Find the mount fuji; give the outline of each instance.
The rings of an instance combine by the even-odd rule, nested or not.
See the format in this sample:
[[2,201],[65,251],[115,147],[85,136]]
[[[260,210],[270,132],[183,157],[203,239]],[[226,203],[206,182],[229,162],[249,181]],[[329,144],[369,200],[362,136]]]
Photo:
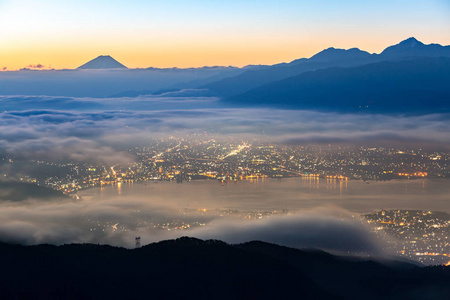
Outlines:
[[77,68],[78,69],[127,69],[127,67],[108,55],[101,55]]

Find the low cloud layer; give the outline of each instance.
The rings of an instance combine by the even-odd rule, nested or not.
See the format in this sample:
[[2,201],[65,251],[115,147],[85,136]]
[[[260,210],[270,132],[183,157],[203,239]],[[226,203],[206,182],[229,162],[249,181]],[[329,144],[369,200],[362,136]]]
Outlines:
[[[22,195],[10,194],[11,188],[16,188],[5,183],[0,188],[0,241],[27,244],[50,243],[54,244],[75,243],[98,243],[134,248],[134,238],[140,236],[143,245],[163,240],[189,236],[205,239],[219,239],[231,243],[240,243],[255,240],[259,240],[297,248],[315,248],[335,253],[382,256],[386,254],[380,246],[382,242],[372,234],[358,216],[363,212],[376,211],[380,209],[420,209],[449,211],[448,186],[442,181],[376,182],[369,184],[352,180],[343,190],[324,180],[315,187],[299,177],[280,181],[273,180],[257,183],[246,181],[231,184],[224,187],[214,181],[196,181],[180,184],[165,182],[157,184],[132,183],[86,190],[79,193],[82,199],[48,197],[44,194],[39,198],[33,197],[36,193],[32,189],[26,196],[26,189],[22,188]],[[191,224],[182,230],[180,226]]]
[[0,149],[16,154],[32,158],[54,157],[58,159],[86,160],[94,160],[113,163],[116,159],[127,161],[133,159],[128,155],[117,150],[117,145],[121,145],[122,149],[129,145],[145,142],[154,137],[166,134],[184,136],[189,134],[202,133],[242,137],[252,137],[290,144],[319,143],[343,143],[427,147],[447,151],[450,144],[450,114],[438,114],[419,116],[401,116],[329,113],[323,112],[264,109],[243,109],[219,108],[215,98],[177,98],[154,96],[131,98],[84,98],[16,97],[0,97]]
[[[295,248],[306,248],[319,249],[335,253],[344,254],[360,254],[381,255],[385,253],[377,243],[375,238],[363,224],[349,217],[347,212],[337,209],[333,211],[321,209],[296,214],[288,216],[275,216],[261,221],[249,223],[226,220],[221,220],[213,223],[207,228],[198,232],[194,232],[193,235],[204,239],[219,239],[233,244],[256,240],[282,245]],[[336,212],[344,213],[345,217],[337,216]]]
[[[162,198],[157,201],[154,196],[151,201],[146,197],[134,197],[125,201],[117,197],[81,200],[54,199],[50,202],[32,198],[22,202],[0,202],[2,213],[0,217],[0,241],[28,244],[51,243],[55,244],[72,243],[104,243],[132,248],[135,236],[141,236],[143,242],[148,243],[187,235],[207,239],[219,239],[231,243],[241,243],[254,240],[258,240],[298,248],[312,248],[339,253],[380,255],[384,254],[374,236],[362,224],[358,218],[352,218],[348,212],[337,208],[323,208],[287,215],[268,217],[261,220],[245,220],[231,216],[225,217],[218,212],[205,215],[197,213],[193,210],[189,215],[170,205],[164,205]],[[183,220],[187,223],[199,222],[206,225],[195,229],[170,231],[153,227],[158,223],[164,224],[173,220]],[[188,194],[186,198],[193,197]],[[190,199],[184,199],[187,203]]]
[[31,64],[21,69],[21,71],[36,70],[50,70],[52,69],[51,66],[47,66],[40,64]]

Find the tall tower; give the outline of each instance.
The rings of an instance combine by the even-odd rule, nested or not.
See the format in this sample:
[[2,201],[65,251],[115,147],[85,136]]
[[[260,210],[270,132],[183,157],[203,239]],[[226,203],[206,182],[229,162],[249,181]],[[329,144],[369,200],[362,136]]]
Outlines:
[[140,237],[136,237],[135,240],[135,248],[140,248],[141,244],[140,243]]

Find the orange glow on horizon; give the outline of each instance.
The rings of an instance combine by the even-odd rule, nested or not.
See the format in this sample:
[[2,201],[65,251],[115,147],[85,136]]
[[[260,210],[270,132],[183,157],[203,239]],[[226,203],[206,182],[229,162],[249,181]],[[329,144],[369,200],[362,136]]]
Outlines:
[[362,5],[356,1],[326,1],[320,5],[309,1],[268,1],[261,3],[250,1],[127,1],[57,1],[8,0],[0,2],[0,33],[2,44],[0,48],[0,69],[16,70],[27,66],[40,64],[57,69],[73,69],[100,55],[110,55],[130,68],[165,67],[195,67],[221,65],[226,66],[231,65],[240,67],[251,64],[272,64],[307,58],[328,47],[349,49],[355,47],[373,53],[379,53],[384,49],[412,36],[425,43],[450,44],[448,14],[450,7],[447,0],[432,1],[427,5],[418,0],[410,2],[407,7],[402,3],[380,3],[373,1]]
[[[110,36],[105,36],[100,40],[96,41],[97,36],[91,36],[77,42],[66,40],[50,40],[24,42],[20,41],[11,45],[6,45],[0,49],[0,71],[5,67],[9,70],[17,70],[27,66],[41,64],[48,68],[61,69],[73,69],[100,55],[110,55],[129,68],[146,68],[150,67],[163,68],[177,67],[181,68],[211,66],[231,66],[242,67],[248,65],[270,65],[290,61],[301,58],[308,58],[325,49],[331,47],[347,49],[356,47],[371,53],[379,53],[388,46],[398,43],[402,39],[397,37],[384,37],[375,43],[373,39],[354,39],[341,37],[332,39],[319,35],[313,38],[295,38],[287,34],[283,36],[260,36],[216,37],[202,36],[189,41],[185,38],[178,40],[174,37],[166,40],[160,40],[161,37],[136,42],[133,36],[123,39],[111,41]],[[435,40],[425,40],[417,37],[425,43],[439,42]]]
[[146,68],[150,67],[163,68],[177,67],[181,68],[211,66],[232,66],[241,67],[254,64],[273,64],[291,61],[298,58],[309,57],[319,51],[313,46],[308,47],[297,45],[283,47],[275,46],[259,46],[253,45],[236,45],[236,47],[220,45],[200,45],[192,48],[187,45],[166,45],[149,49],[149,47],[129,47],[125,49],[121,47],[89,47],[78,49],[74,48],[64,49],[35,48],[33,52],[27,51],[0,49],[0,68],[5,67],[9,70],[17,70],[30,65],[40,64],[57,69],[73,69],[100,55],[110,55],[129,68]]

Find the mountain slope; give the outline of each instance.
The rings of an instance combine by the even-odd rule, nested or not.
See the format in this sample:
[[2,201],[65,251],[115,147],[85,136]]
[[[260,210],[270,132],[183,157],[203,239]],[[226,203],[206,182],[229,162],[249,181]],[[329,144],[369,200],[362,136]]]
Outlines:
[[158,299],[332,299],[360,299],[363,294],[365,299],[444,299],[450,296],[450,267],[418,267],[410,264],[398,262],[382,263],[366,259],[338,257],[323,252],[299,250],[261,242],[252,242],[239,245],[230,245],[214,240],[205,241],[187,237],[161,242],[131,250],[116,247],[87,244],[78,244],[59,246],[43,245],[27,247],[0,243],[0,294],[3,299],[119,299],[145,298]]
[[11,202],[16,202],[25,201],[31,199],[42,201],[46,201],[66,199],[70,199],[69,197],[61,192],[50,189],[45,187],[39,186],[35,184],[23,182],[5,181],[0,181],[0,202],[6,201]]
[[363,51],[357,48],[352,48],[347,50],[343,49],[338,49],[331,47],[324,50],[311,57],[308,61],[319,62],[348,61],[361,60],[368,59],[372,57],[372,55],[365,51]]
[[289,63],[274,65],[261,70],[248,71],[236,76],[223,79],[204,85],[200,88],[207,88],[224,97],[229,97],[243,93],[252,89],[266,84],[310,71],[334,67],[353,67],[376,62],[399,60],[414,57],[450,57],[450,46],[443,46],[436,44],[425,45],[414,38],[409,38],[396,45],[388,47],[380,54],[370,54],[357,48],[347,49],[349,50],[341,49],[329,48],[320,52],[308,59],[304,58],[295,60]]
[[0,293],[3,299],[24,299],[28,298],[51,299],[131,299],[135,298],[154,299],[274,299],[278,297],[284,298],[297,294],[301,294],[310,299],[316,296],[323,299],[333,296],[319,288],[306,276],[291,266],[262,255],[247,252],[219,241],[204,241],[188,238],[182,238],[177,240],[161,242],[133,250],[107,246],[87,245],[67,245],[58,247],[47,245],[28,247],[0,244],[0,266],[2,270],[0,277]]
[[396,45],[391,46],[385,49],[379,56],[386,59],[403,57],[450,57],[450,46],[442,46],[438,44],[432,44],[426,45],[416,39],[412,37],[403,41]]
[[78,69],[126,69],[128,68],[110,56],[108,55],[102,56],[104,55],[102,55],[84,64],[77,68]]
[[387,61],[350,68],[329,68],[306,73],[262,86],[236,96],[224,99],[224,103],[241,106],[263,106],[296,109],[312,109],[342,111],[357,111],[363,109],[375,112],[441,112],[450,108],[450,58],[423,58],[403,61]]
[[236,95],[247,91],[251,89],[271,82],[276,81],[310,71],[332,67],[347,66],[354,66],[370,62],[374,61],[371,55],[358,49],[345,50],[341,49],[329,48],[317,54],[310,59],[303,59],[295,60],[288,64],[279,64],[267,68],[256,70],[249,70],[237,76],[225,78],[202,86],[199,88],[205,88],[225,97]]

